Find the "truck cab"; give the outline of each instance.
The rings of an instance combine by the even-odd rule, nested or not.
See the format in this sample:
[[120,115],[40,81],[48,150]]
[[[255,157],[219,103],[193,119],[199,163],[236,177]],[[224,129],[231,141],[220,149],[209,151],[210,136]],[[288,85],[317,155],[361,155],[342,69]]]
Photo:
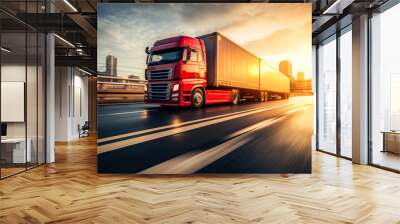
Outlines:
[[265,63],[258,57],[219,33],[215,32],[197,37],[179,36],[156,41],[151,48],[146,48],[147,58],[147,67],[145,73],[145,77],[148,82],[145,95],[145,102],[173,106],[191,106],[195,108],[201,107],[205,104],[228,103],[237,104],[242,100],[250,100],[260,102],[264,102],[274,94],[282,96],[288,96],[290,89],[290,81],[288,77]]
[[186,36],[179,36],[156,41],[152,48],[146,48],[147,58],[147,67],[145,71],[145,77],[148,82],[145,95],[145,102],[156,103],[161,105],[180,106],[188,106],[201,107],[205,102],[206,89],[207,83],[205,45],[203,40]]

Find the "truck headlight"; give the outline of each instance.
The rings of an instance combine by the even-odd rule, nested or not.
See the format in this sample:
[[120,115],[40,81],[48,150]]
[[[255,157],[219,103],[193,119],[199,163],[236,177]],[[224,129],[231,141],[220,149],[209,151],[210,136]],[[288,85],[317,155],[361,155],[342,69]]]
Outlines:
[[174,84],[172,90],[174,92],[178,91],[179,89],[179,84]]

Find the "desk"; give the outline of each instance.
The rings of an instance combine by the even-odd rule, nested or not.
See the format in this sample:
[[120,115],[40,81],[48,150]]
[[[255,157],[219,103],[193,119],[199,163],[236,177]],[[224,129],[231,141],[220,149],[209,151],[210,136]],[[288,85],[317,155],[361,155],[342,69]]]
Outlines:
[[32,145],[31,139],[27,138],[27,146],[25,151],[25,138],[4,138],[6,139],[1,139],[1,156],[6,162],[7,163],[12,163],[16,164],[21,163],[31,162],[31,143]]
[[400,131],[385,131],[387,132],[382,132],[383,134],[383,152],[390,152],[398,154],[400,154]]

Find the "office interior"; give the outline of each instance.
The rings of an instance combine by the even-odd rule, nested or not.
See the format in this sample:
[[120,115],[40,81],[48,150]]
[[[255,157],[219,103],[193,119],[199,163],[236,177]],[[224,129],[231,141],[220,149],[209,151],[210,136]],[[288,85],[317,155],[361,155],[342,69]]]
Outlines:
[[398,172],[400,168],[399,140],[400,122],[399,118],[400,108],[400,102],[397,98],[400,94],[400,71],[396,61],[396,53],[400,47],[397,41],[400,36],[395,24],[400,20],[400,5],[392,1],[378,3],[376,7],[372,7],[363,13],[355,13],[341,16],[334,25],[315,36],[313,40],[314,67],[317,93],[316,98],[316,149],[336,156],[351,160],[356,163],[370,165]]
[[[89,134],[95,134],[96,125],[95,120],[96,89],[95,64],[95,55],[92,51],[93,39],[89,42],[87,37],[82,34],[86,32],[78,24],[72,24],[72,19],[68,17],[64,20],[59,12],[74,12],[75,10],[61,1],[33,1],[0,1],[0,38],[1,52],[0,63],[1,71],[0,75],[1,87],[1,134],[0,157],[0,178],[2,179],[22,172],[46,163],[52,163],[56,161],[55,154],[56,144],[72,141],[76,141]],[[78,9],[87,11],[89,20],[94,7],[85,3]],[[75,14],[73,18],[83,21],[84,17]],[[52,15],[53,23],[48,23],[47,15]],[[91,24],[85,20],[87,26]],[[61,21],[67,24],[62,25]]]
[[96,142],[87,143],[87,137],[79,138],[78,127],[89,121],[92,135],[96,129],[96,3],[151,2],[138,0],[1,0],[0,5],[0,91],[1,130],[0,159],[0,200],[0,222],[4,219],[5,223],[42,222],[66,222],[77,223],[89,220],[105,223],[121,222],[140,223],[162,222],[171,223],[190,223],[198,220],[205,223],[295,222],[318,223],[398,223],[400,205],[397,199],[399,194],[400,153],[399,149],[400,109],[398,97],[400,90],[398,54],[400,50],[398,24],[400,20],[400,5],[398,0],[295,0],[291,2],[313,4],[313,81],[314,97],[313,175],[283,175],[214,177],[210,176],[172,177],[134,177],[130,175],[100,175],[96,173]]
[[[80,127],[89,124],[92,133],[96,128],[95,104],[96,98],[96,3],[124,2],[122,1],[9,1],[1,1],[1,96],[1,130],[2,134],[1,155],[1,178],[6,177],[45,163],[55,162],[55,142],[73,141],[79,139]],[[297,1],[313,4],[313,56],[315,99],[315,124],[314,149],[339,157],[351,160],[355,163],[376,166],[398,172],[400,171],[399,141],[400,117],[400,106],[396,97],[400,90],[400,72],[396,62],[396,53],[399,49],[397,41],[400,34],[393,28],[399,20],[400,6],[396,1],[320,1]]]

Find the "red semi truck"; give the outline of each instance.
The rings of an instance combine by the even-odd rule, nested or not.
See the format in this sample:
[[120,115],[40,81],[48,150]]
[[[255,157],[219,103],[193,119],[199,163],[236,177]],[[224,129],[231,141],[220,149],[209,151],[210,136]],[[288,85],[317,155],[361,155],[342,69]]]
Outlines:
[[146,47],[147,59],[147,68],[145,72],[147,82],[145,97],[145,102],[169,106],[191,106],[195,108],[201,107],[205,104],[228,103],[238,104],[242,98],[263,102],[276,96],[286,99],[289,97],[290,85],[290,79],[285,75],[279,72],[248,51],[233,42],[219,33],[212,33],[195,38],[187,36],[180,36],[157,40],[152,48]]

